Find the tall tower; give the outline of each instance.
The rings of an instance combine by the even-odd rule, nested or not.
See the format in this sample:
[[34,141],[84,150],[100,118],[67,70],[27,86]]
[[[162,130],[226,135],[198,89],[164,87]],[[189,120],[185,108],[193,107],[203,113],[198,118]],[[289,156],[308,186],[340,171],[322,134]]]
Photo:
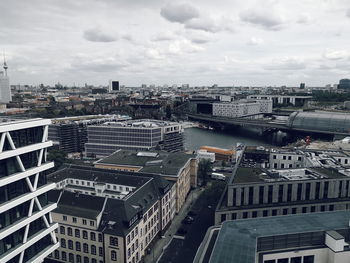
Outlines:
[[5,76],[7,76],[7,71],[8,67],[6,62],[5,53],[3,53],[3,67],[5,71]]

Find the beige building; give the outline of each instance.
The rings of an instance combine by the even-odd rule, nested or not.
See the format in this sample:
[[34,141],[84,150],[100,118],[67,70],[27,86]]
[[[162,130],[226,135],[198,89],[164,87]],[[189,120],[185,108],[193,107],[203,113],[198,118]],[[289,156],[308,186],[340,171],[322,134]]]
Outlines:
[[191,188],[197,186],[197,180],[198,160],[194,155],[183,153],[171,153],[159,151],[147,152],[141,152],[126,150],[119,150],[111,155],[94,163],[96,168],[100,168],[124,171],[158,174],[168,180],[175,182],[176,186],[176,211],[178,212],[182,207]]
[[60,170],[50,175],[49,180],[56,183],[56,190],[50,193],[50,200],[58,202],[58,208],[52,213],[53,221],[59,223],[57,234],[61,247],[50,256],[54,259],[63,262],[104,263],[134,263],[140,261],[151,244],[166,228],[174,217],[176,210],[176,206],[174,198],[176,191],[175,184],[166,180],[158,175],[114,171],[78,166],[73,166]]

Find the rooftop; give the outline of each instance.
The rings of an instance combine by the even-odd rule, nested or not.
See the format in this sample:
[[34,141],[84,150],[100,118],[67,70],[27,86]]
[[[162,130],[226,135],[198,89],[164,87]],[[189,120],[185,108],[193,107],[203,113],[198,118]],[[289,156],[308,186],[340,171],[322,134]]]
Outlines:
[[295,215],[270,217],[255,219],[248,219],[224,222],[218,236],[209,262],[212,263],[229,263],[233,262],[242,263],[254,263],[257,249],[257,239],[261,237],[271,236],[275,236],[308,232],[325,231],[349,228],[350,211],[339,211],[337,212],[327,212],[307,214],[301,214]]
[[119,150],[107,157],[100,160],[95,163],[97,164],[116,165],[135,166],[141,168],[140,172],[147,173],[152,173],[164,175],[168,175],[177,176],[180,171],[186,164],[190,159],[195,158],[195,155],[178,152],[173,153],[161,151],[143,152],[134,151],[128,150]]

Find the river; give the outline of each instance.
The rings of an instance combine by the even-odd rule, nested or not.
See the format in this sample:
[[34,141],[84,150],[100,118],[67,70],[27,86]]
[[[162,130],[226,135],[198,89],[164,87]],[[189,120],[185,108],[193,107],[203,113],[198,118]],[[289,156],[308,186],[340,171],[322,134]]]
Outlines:
[[235,146],[238,142],[246,145],[267,146],[276,146],[282,144],[281,139],[283,138],[283,134],[274,134],[267,136],[260,136],[257,131],[238,128],[234,130],[226,131],[219,131],[197,128],[188,128],[184,130],[185,144],[185,150],[196,150],[205,145],[209,146],[213,146],[223,148],[230,149]]

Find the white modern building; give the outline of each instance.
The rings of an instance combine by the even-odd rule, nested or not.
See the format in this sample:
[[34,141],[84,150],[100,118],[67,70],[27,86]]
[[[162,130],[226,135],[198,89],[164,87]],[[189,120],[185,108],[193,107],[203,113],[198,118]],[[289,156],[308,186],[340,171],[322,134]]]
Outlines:
[[0,262],[20,263],[25,262],[42,262],[44,258],[60,246],[55,235],[55,229],[59,226],[52,222],[50,212],[58,206],[54,203],[48,202],[47,196],[47,192],[55,188],[55,183],[48,184],[44,172],[49,169],[54,167],[54,163],[46,160],[46,156],[48,147],[52,146],[52,142],[48,140],[48,127],[51,121],[42,119],[14,120],[2,119],[0,122]]
[[272,113],[272,100],[255,100],[251,101],[249,100],[241,100],[239,101],[224,103],[213,103],[213,116],[227,117],[234,118],[246,116],[250,116],[259,114],[264,113]]
[[198,150],[197,153],[197,159],[198,157],[199,161],[204,160],[208,160],[213,163],[214,161],[215,163],[215,153],[213,152],[209,152],[206,150]]
[[10,102],[11,100],[11,92],[10,87],[9,78],[4,72],[0,71],[0,104],[5,104]]

